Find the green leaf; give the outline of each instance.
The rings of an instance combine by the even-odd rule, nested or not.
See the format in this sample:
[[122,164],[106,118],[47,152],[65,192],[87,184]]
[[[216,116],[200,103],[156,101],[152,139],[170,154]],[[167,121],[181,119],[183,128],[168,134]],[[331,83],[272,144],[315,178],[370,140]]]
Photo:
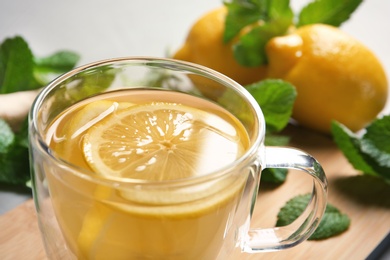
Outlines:
[[[368,127],[370,133],[362,139],[353,134],[347,127],[337,122],[332,122],[332,126],[331,130],[333,138],[335,142],[344,155],[355,169],[361,171],[365,174],[377,176],[383,178],[390,183],[390,168],[385,165],[382,160],[387,157],[386,152],[381,151],[375,147],[370,140],[376,138],[380,141],[380,138],[389,138],[388,133],[382,132],[377,133],[375,128],[380,129],[382,125],[388,125],[383,121],[388,121],[390,119],[386,117],[382,122],[376,124],[376,122],[373,123],[374,127],[372,128]],[[377,134],[383,137],[371,137],[376,134]],[[371,142],[370,145],[367,144]]]
[[263,19],[264,12],[256,1],[240,1],[234,0],[232,1],[224,1],[225,6],[227,7],[228,11],[225,21],[225,28],[223,38],[224,42],[226,43],[233,39],[237,35],[238,35],[243,28],[251,24]]
[[244,35],[240,38],[239,42],[233,46],[234,56],[238,63],[244,66],[249,67],[254,67],[262,65],[268,63],[267,56],[265,51],[265,47],[267,43],[274,35],[271,29],[267,25],[263,25],[253,29],[248,33]]
[[79,100],[84,98],[101,92],[105,90],[110,87],[116,76],[115,68],[109,66],[104,67],[100,67],[98,71],[90,72],[85,72],[87,73],[81,72],[78,76],[79,80],[77,85],[73,84],[77,82],[72,81],[72,85],[70,89],[68,85],[67,87],[68,82],[63,83],[67,89],[66,91],[68,95],[72,97],[73,100]]
[[354,167],[356,169],[366,173],[375,175],[375,173],[371,166],[367,163],[364,156],[361,152],[360,147],[360,142],[356,135],[350,131],[347,127],[339,123],[334,121],[331,126],[331,132],[334,140],[337,145],[344,155],[348,160]]
[[[350,224],[350,220],[348,216],[340,212],[337,208],[332,205],[328,203],[323,217],[319,225],[315,231],[310,237],[309,240],[316,240],[328,238],[339,234],[343,232],[349,228]],[[277,227],[289,225],[301,215],[305,209],[309,202],[311,196],[309,193],[304,195],[299,195],[293,198],[286,203],[280,210],[277,217],[277,221],[276,225]]]
[[261,176],[261,182],[266,182],[270,183],[279,184],[283,183],[286,179],[288,172],[288,170],[287,169],[279,168],[267,168],[263,170]]
[[15,134],[15,143],[18,145],[22,147],[29,148],[28,131],[28,117],[27,115],[25,119],[22,123],[18,132],[16,133]]
[[35,57],[35,61],[34,74],[35,76],[41,84],[46,84],[52,80],[60,74],[67,72],[74,68],[81,57],[77,53],[70,51],[60,51],[45,57],[39,58]]
[[0,182],[11,184],[20,185],[25,185],[30,178],[29,156],[28,152],[28,148],[17,145],[13,145],[8,152],[4,154],[0,154]]
[[337,27],[349,19],[351,14],[355,11],[360,4],[361,4],[362,0],[315,0],[303,8],[300,13],[298,22],[297,27],[303,26],[303,25],[319,23],[332,25]]
[[246,27],[250,30],[248,33],[241,36],[239,40],[233,47],[235,59],[243,66],[254,67],[262,65],[267,63],[267,59],[265,51],[265,46],[269,40],[273,37],[285,34],[287,30],[293,23],[293,13],[288,0],[260,0],[256,1],[242,0],[234,0],[224,4],[228,7],[228,12],[225,23],[224,40],[226,43],[239,34],[242,29]]
[[370,125],[366,128],[366,132],[363,136],[361,142],[361,149],[364,153],[368,154],[377,161],[379,165],[386,167],[390,167],[390,115],[388,115],[376,120]]
[[[261,178],[261,182],[266,182],[270,183],[279,184],[283,183],[286,179],[287,178],[288,170],[283,168],[267,168],[262,171]],[[268,146],[283,146],[288,144],[290,140],[289,136],[280,135],[276,135],[272,133],[266,133],[265,141],[265,145]]]
[[289,83],[282,80],[277,80],[269,79],[256,83],[246,86],[247,89],[257,101],[263,111],[267,127],[267,131],[273,132],[282,130],[286,126],[290,119],[294,102],[297,94],[294,86]]
[[6,153],[14,142],[15,138],[15,136],[11,128],[7,123],[6,121],[1,118],[0,119],[0,154],[2,153]]
[[72,69],[76,64],[79,61],[80,57],[77,53],[71,51],[67,51],[63,50],[64,51],[59,51],[55,53],[45,57],[39,58],[35,58],[36,68],[39,69],[50,70],[58,72],[66,72]]
[[[74,81],[73,79],[62,82],[55,94],[52,98],[56,104],[55,108],[58,111],[51,114],[56,115],[75,102],[90,96],[101,92],[105,90],[110,87],[114,80],[116,76],[115,72],[116,68],[112,68],[109,66],[100,68],[96,71],[92,72],[88,71],[87,73],[81,72],[78,76],[78,80]],[[54,118],[49,118],[50,120]]]
[[294,15],[293,11],[290,6],[290,1],[288,0],[269,0],[268,9],[268,20],[267,18],[265,22],[273,24],[274,30],[275,35],[279,35],[284,34],[293,23]]
[[34,65],[32,53],[27,44],[22,37],[17,36],[15,37],[6,39],[0,46],[0,93],[10,93],[20,91],[35,89],[39,87],[39,86],[34,77],[33,73],[33,69]]
[[0,182],[12,184],[24,185],[26,181],[30,179],[29,166],[28,147],[23,145],[19,142],[20,140],[12,131],[12,130],[9,126],[4,120],[0,118]]
[[[343,214],[339,211],[334,213],[332,212],[328,212],[326,211],[319,225],[314,233],[310,236],[309,240],[319,240],[328,238],[339,234],[347,230],[350,225],[350,221],[349,217],[345,214]],[[330,205],[328,205],[327,210],[329,206]]]
[[266,134],[265,141],[265,145],[268,146],[284,146],[288,144],[290,140],[290,137],[288,136],[280,135],[276,135],[272,133],[267,132]]

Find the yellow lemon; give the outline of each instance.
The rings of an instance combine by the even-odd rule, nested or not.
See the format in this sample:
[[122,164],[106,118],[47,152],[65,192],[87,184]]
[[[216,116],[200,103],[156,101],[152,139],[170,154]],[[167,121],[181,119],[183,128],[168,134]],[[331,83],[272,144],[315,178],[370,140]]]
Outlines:
[[375,55],[365,46],[357,40],[337,28],[326,25],[317,24],[304,26],[295,30],[291,34],[274,38],[270,40],[266,47],[266,51],[269,59],[269,78],[281,78],[292,83],[297,89],[298,94],[293,111],[293,116],[300,124],[325,133],[329,133],[332,120],[336,120],[344,124],[353,131],[357,131],[363,128],[373,120],[384,107],[388,96],[388,84],[384,69]]
[[223,43],[223,35],[225,28],[225,18],[227,14],[227,8],[224,6],[213,10],[200,17],[191,28],[184,44],[174,55],[173,58],[187,61],[199,64],[215,70],[231,78],[241,84],[244,85],[258,81],[262,79],[266,76],[266,66],[252,67],[244,67],[237,62],[234,57],[232,47],[234,40],[228,43]]

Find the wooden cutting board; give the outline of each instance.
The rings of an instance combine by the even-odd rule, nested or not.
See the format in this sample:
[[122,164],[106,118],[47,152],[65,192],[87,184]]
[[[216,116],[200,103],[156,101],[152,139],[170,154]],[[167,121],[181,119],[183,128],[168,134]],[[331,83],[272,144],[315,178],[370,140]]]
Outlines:
[[[390,230],[390,186],[375,178],[361,175],[355,170],[351,166],[334,144],[329,136],[322,135],[294,126],[289,126],[286,131],[291,137],[291,146],[297,147],[313,155],[324,167],[329,183],[329,192],[328,201],[337,207],[351,218],[351,226],[347,231],[335,237],[320,241],[307,241],[293,248],[282,251],[256,254],[242,254],[233,258],[238,259],[354,259],[365,259],[385,237]],[[4,260],[12,259],[46,259],[42,242],[40,236],[32,200],[25,203],[0,217],[0,258]],[[276,217],[279,210],[294,195],[307,193],[311,184],[310,179],[294,171],[288,174],[287,182],[279,186],[265,184],[260,187],[259,197],[253,217],[252,226],[258,228],[273,227],[276,222]]]

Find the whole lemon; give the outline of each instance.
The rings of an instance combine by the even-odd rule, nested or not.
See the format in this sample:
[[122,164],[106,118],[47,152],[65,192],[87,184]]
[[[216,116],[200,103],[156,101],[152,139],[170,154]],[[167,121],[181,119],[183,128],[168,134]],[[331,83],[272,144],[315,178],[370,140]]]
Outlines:
[[388,84],[384,69],[375,55],[364,45],[346,33],[335,27],[319,24],[302,26],[286,36],[275,37],[268,42],[266,49],[269,61],[269,78],[281,78],[293,84],[297,90],[297,97],[293,110],[293,118],[300,124],[325,133],[330,133],[331,120],[336,120],[345,125],[353,131],[358,131],[374,120],[384,107],[388,96]]
[[252,67],[245,67],[241,65],[235,60],[232,47],[235,41],[234,40],[228,43],[223,43],[223,35],[225,28],[225,18],[227,14],[227,8],[223,6],[210,11],[201,17],[200,17],[190,29],[185,42],[181,48],[174,54],[173,58],[187,61],[199,64],[208,67],[228,76],[242,85],[250,84],[265,78],[266,74],[266,66]]

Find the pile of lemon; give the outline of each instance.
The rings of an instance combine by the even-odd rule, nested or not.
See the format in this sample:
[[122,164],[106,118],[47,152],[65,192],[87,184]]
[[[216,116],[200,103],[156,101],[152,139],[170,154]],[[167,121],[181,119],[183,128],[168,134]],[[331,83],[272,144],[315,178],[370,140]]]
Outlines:
[[285,80],[291,83],[296,87],[298,95],[293,110],[293,117],[299,124],[324,133],[330,133],[331,122],[335,120],[343,124],[353,131],[358,131],[366,126],[375,119],[385,106],[388,94],[388,83],[384,69],[376,56],[364,45],[337,27],[323,24],[314,24],[291,28],[285,35],[274,37],[269,40],[265,47],[268,63],[257,67],[246,67],[238,63],[233,54],[234,39],[225,45],[223,38],[227,8],[223,6],[206,14],[197,21],[190,30],[184,45],[174,54],[174,58],[192,62],[212,68],[230,77],[244,86],[267,78],[277,78]]

